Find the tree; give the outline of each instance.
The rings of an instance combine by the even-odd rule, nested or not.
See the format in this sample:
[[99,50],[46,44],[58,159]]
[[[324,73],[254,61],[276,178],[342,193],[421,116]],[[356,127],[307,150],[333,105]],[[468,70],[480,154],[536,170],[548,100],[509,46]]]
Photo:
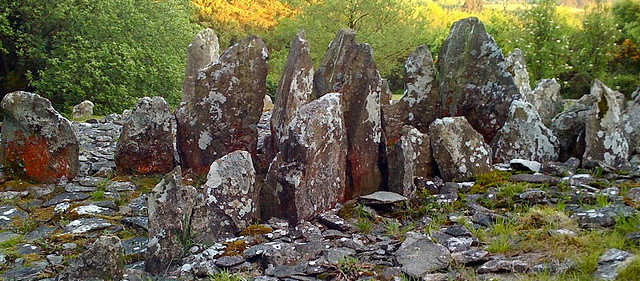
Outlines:
[[[190,3],[185,0],[2,0],[7,8],[6,17],[12,32],[2,35],[3,48],[7,49],[3,57],[3,73],[9,73],[21,82],[18,88],[32,90],[50,99],[58,109],[68,110],[73,105],[85,99],[95,101],[97,114],[120,111],[133,105],[138,98],[144,96],[162,96],[174,105],[179,101],[186,49],[198,27],[189,21],[192,12]],[[4,90],[12,90],[10,81],[3,81]]]

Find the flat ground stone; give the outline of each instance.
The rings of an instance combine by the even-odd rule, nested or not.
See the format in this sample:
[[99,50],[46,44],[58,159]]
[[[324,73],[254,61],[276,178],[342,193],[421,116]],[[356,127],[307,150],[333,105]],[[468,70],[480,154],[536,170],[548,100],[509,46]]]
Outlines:
[[427,238],[422,238],[407,245],[403,245],[395,254],[398,263],[402,265],[402,271],[415,278],[419,278],[429,273],[447,268],[452,260],[449,250],[443,246],[432,242]]
[[538,174],[515,174],[517,175],[513,175],[509,178],[511,181],[518,182],[537,183],[542,184],[556,184],[560,182],[560,178],[546,175]]
[[596,271],[593,275],[595,278],[607,280],[612,280],[616,279],[618,275],[620,270],[633,261],[634,255],[628,252],[617,249],[607,249],[598,259],[598,267]]
[[7,280],[37,280],[39,276],[49,264],[46,262],[34,262],[31,266],[16,268],[7,270],[1,275],[2,279]]
[[109,208],[107,208],[92,204],[81,206],[80,206],[73,209],[70,211],[79,215],[84,216],[97,216],[95,215],[111,216],[115,215],[115,211]]
[[105,229],[114,226],[114,225],[101,218],[83,218],[72,221],[68,224],[62,229],[62,234],[82,234],[95,231]]
[[24,236],[25,240],[31,242],[37,240],[43,239],[51,235],[56,228],[44,225],[42,225],[37,228]]
[[122,241],[122,245],[124,250],[124,255],[126,256],[143,254],[146,252],[147,248],[148,238],[146,237],[132,237],[134,238],[127,239]]
[[217,259],[215,263],[216,265],[224,268],[228,268],[242,263],[246,261],[245,260],[242,256],[236,255],[232,256],[224,256]]
[[536,173],[541,171],[542,165],[540,162],[527,160],[523,159],[512,159],[509,163],[511,168],[518,170],[531,171],[536,172]]
[[522,273],[529,271],[529,264],[525,261],[514,259],[516,260],[495,259],[497,260],[491,260],[487,262],[475,270],[478,274],[495,273],[503,272]]
[[90,197],[88,194],[84,193],[70,193],[66,192],[61,194],[60,194],[49,200],[44,203],[43,202],[43,207],[47,207],[59,204],[59,203],[81,201],[86,199]]
[[65,192],[71,193],[84,192],[93,192],[97,190],[97,187],[95,186],[85,186],[77,184],[68,184],[66,185],[65,186]]
[[0,233],[0,243],[3,243],[10,240],[20,238],[21,236],[22,235],[9,231],[4,232]]
[[148,231],[149,226],[149,222],[148,217],[126,217],[122,219],[122,222],[129,225],[141,228],[146,231]]
[[106,190],[112,192],[135,191],[136,187],[136,186],[130,182],[123,182],[115,181],[110,183],[106,186]]
[[12,206],[7,205],[4,205],[0,206],[0,227],[4,228],[8,227],[11,221],[17,219],[22,219],[26,218],[27,214],[24,212],[19,210]]
[[404,202],[408,200],[407,198],[399,194],[392,192],[383,191],[379,191],[368,195],[360,196],[359,200],[365,204],[372,205],[386,205],[393,204],[401,202]]

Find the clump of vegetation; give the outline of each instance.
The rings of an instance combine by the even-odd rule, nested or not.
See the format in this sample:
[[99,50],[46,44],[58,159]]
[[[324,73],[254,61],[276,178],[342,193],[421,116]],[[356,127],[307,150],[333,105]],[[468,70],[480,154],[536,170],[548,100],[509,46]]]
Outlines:
[[247,244],[244,240],[236,240],[234,241],[222,243],[225,247],[223,256],[227,256],[242,255],[244,251],[245,250],[246,250],[248,245]]
[[244,236],[251,236],[267,234],[273,232],[272,228],[268,226],[259,224],[253,224],[242,230],[239,234],[239,235]]
[[247,279],[243,277],[239,274],[233,274],[226,270],[221,270],[221,271],[209,277],[208,280],[213,281],[246,281]]
[[486,193],[489,188],[494,188],[505,184],[509,182],[509,178],[512,174],[510,172],[500,171],[496,170],[488,173],[476,176],[474,180],[475,184],[471,187],[470,192],[472,194],[482,194]]

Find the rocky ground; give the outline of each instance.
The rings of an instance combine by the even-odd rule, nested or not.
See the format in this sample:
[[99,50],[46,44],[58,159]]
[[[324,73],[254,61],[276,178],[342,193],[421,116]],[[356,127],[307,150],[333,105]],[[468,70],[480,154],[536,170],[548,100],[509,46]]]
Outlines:
[[[208,245],[187,239],[182,240],[186,254],[161,276],[151,276],[143,271],[148,238],[147,195],[162,177],[117,176],[114,172],[114,150],[121,129],[120,120],[114,115],[89,123],[74,122],[73,126],[80,141],[80,176],[74,180],[57,184],[38,185],[12,180],[0,184],[0,228],[0,269],[3,280],[75,280],[70,273],[89,270],[96,264],[113,264],[117,273],[121,257],[124,262],[126,280],[191,280],[201,278],[212,280],[359,280],[592,280],[596,278],[611,280],[640,280],[640,168],[618,171],[596,168],[589,170],[578,169],[573,159],[565,163],[549,163],[542,166],[541,173],[533,173],[540,167],[519,164],[495,166],[495,171],[476,177],[474,182],[453,183],[427,182],[414,198],[408,199],[393,193],[378,193],[349,202],[319,216],[317,220],[294,225],[274,218],[263,224],[253,224],[232,238]],[[99,236],[118,236],[119,241],[105,238],[92,246]]]

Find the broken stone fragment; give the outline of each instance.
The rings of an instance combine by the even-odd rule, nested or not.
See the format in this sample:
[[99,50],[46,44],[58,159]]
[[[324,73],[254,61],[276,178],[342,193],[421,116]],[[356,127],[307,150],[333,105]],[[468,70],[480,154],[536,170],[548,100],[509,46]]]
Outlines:
[[172,122],[173,116],[170,112],[169,107],[165,100],[161,97],[145,97],[138,100],[131,112],[131,116],[125,122],[119,138],[115,156],[116,170],[121,174],[137,174],[144,175],[165,174],[171,171],[175,167],[174,158],[174,154]]
[[16,177],[34,181],[48,183],[55,182],[63,178],[71,179],[77,176],[79,163],[79,147],[78,140],[69,121],[58,113],[52,106],[50,101],[36,94],[18,91],[7,94],[2,100],[1,105],[4,118],[1,131],[0,154],[0,159],[6,172]]
[[415,179],[428,179],[435,176],[435,165],[432,153],[429,135],[421,133],[419,130],[408,125],[403,128],[401,136],[388,156],[389,170],[389,190],[403,195],[407,197],[413,197],[417,188],[415,184]]
[[124,269],[124,254],[122,245],[120,239],[115,236],[100,236],[91,246],[74,261],[67,266],[58,277],[57,280],[86,280],[90,279],[115,280],[122,280]]
[[72,115],[74,119],[89,118],[93,116],[94,112],[93,113],[94,107],[94,103],[88,100],[86,100],[76,105],[72,108]]

